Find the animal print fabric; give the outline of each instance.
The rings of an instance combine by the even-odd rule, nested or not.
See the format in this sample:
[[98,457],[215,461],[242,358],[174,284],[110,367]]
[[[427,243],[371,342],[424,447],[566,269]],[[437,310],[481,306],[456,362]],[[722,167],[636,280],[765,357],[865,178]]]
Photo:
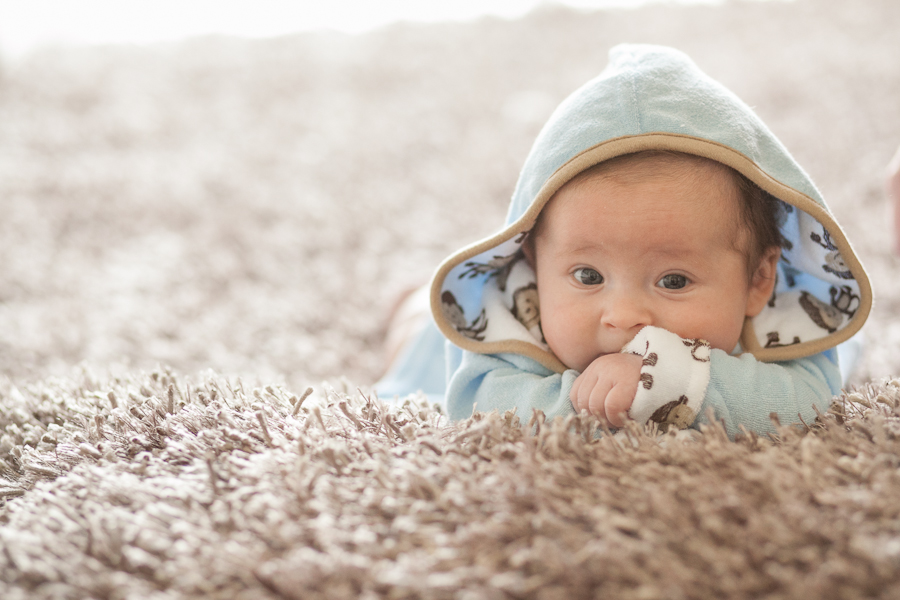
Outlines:
[[684,429],[693,423],[703,402],[710,379],[710,345],[704,340],[683,339],[665,329],[649,326],[641,330],[621,352],[634,354],[642,357],[641,380],[628,416],[641,424],[651,421],[656,422],[663,432],[672,427]]

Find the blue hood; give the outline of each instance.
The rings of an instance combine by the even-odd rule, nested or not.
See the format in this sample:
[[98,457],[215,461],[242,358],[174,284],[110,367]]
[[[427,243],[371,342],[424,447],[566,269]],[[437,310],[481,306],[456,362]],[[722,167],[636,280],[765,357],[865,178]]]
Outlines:
[[580,172],[606,159],[645,150],[669,150],[702,156],[732,167],[782,202],[781,231],[785,241],[775,296],[759,316],[745,321],[740,347],[762,361],[781,361],[815,354],[846,340],[861,328],[870,310],[873,297],[867,275],[815,185],[779,141],[745,103],[720,84],[703,73],[685,54],[670,48],[646,45],[620,45],[611,50],[608,68],[564,100],[538,135],[519,177],[502,231],[453,254],[440,265],[432,282],[431,301],[435,321],[445,336],[461,348],[478,353],[514,353],[526,355],[559,372],[566,369],[545,345],[540,332],[533,273],[521,254],[521,245],[544,206],[558,189]]

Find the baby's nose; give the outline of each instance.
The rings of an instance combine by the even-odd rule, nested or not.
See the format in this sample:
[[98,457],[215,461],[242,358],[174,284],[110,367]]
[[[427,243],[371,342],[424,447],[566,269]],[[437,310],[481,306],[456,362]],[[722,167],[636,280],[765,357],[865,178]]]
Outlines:
[[607,299],[602,308],[601,323],[606,327],[621,330],[625,332],[631,332],[652,324],[652,317],[645,303],[637,296],[623,293]]

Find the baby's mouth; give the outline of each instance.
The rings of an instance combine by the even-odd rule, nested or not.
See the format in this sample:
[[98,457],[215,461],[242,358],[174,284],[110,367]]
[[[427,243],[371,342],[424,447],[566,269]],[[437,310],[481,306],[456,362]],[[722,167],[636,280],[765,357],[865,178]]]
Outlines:
[[610,354],[616,354],[621,352],[634,338],[636,334],[634,335],[628,335],[621,337],[623,338],[612,343],[607,344],[605,350],[601,352],[601,355]]

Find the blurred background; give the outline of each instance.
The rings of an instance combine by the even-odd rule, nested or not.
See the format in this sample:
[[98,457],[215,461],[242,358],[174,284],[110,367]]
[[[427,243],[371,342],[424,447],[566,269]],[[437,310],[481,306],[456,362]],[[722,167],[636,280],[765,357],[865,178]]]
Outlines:
[[389,310],[401,292],[425,281],[446,254],[499,228],[520,167],[536,134],[558,101],[604,68],[609,47],[624,41],[675,45],[753,106],[815,179],[871,273],[877,298],[856,383],[900,373],[900,284],[883,185],[884,169],[900,142],[900,4],[894,0],[795,0],[658,3],[412,2],[326,3],[258,2],[1,2],[0,7],[0,375],[18,383],[68,373],[74,368],[151,370],[165,364],[185,374],[206,369],[297,386],[343,377],[360,386],[372,383],[382,370],[381,342]]
[[[9,54],[23,54],[39,46],[52,44],[151,43],[211,34],[237,35],[243,37],[267,37],[322,29],[348,33],[359,33],[401,21],[428,23],[469,20],[488,15],[514,19],[522,16],[548,0],[315,0],[154,0],[0,0],[0,46]],[[661,0],[556,0],[557,4],[584,9],[636,7]],[[694,4],[716,4],[722,0],[668,0],[673,3]]]

